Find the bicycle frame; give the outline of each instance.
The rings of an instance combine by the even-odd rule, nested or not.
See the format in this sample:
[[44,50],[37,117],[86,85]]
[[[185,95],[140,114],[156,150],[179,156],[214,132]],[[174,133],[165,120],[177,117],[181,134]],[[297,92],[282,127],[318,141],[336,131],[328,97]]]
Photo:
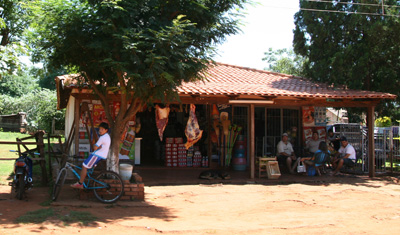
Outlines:
[[[90,169],[87,169],[87,183],[83,182],[83,184],[84,188],[89,190],[96,189],[105,188],[108,186],[103,182],[99,181],[92,177],[92,173],[93,173],[95,167],[94,167]],[[80,175],[74,168],[81,170],[82,170],[82,167],[77,166],[71,163],[67,162],[65,166],[67,169],[72,171],[79,181],[81,179]],[[91,187],[89,186],[91,182],[92,181],[100,184],[103,186]]]

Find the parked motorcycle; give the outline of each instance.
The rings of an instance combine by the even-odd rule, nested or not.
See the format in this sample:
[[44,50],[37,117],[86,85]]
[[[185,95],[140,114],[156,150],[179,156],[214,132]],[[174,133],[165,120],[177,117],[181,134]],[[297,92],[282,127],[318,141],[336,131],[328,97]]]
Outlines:
[[[32,159],[28,157],[28,153],[21,153],[21,154],[18,159],[16,159],[14,166],[14,177],[12,182],[9,182],[9,185],[16,194],[17,199],[22,200],[25,194],[26,190],[28,190],[33,187],[33,181],[32,176],[33,164]],[[9,150],[12,152],[16,152],[17,151]]]

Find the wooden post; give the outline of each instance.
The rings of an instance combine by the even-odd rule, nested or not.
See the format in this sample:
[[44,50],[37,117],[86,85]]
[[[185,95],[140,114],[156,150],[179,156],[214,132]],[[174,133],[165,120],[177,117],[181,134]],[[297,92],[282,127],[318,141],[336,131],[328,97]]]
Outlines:
[[375,155],[374,136],[374,106],[370,107],[368,107],[367,115],[368,135],[368,159],[369,177],[371,178],[375,177]]
[[47,176],[46,165],[45,157],[44,144],[44,133],[43,131],[39,131],[35,133],[36,142],[38,143],[37,148],[37,149],[39,152],[41,158],[43,158],[44,159],[39,161],[42,172],[42,183],[44,186],[47,185],[48,180]]
[[208,164],[208,168],[211,168],[212,166],[212,156],[211,158],[212,152],[212,144],[211,137],[212,125],[212,121],[213,121],[211,117],[212,104],[207,104],[206,107],[206,114],[207,122],[205,123],[208,123],[207,128],[208,137],[207,144],[207,148]]
[[[79,131],[80,113],[80,102],[81,100],[77,98],[75,98],[74,117],[75,122],[74,131],[74,152],[76,156],[79,154]],[[70,133],[71,138],[72,137],[72,133]]]
[[250,178],[253,179],[255,178],[255,108],[254,104],[250,104],[249,123],[249,136],[250,150],[249,155],[250,153]]

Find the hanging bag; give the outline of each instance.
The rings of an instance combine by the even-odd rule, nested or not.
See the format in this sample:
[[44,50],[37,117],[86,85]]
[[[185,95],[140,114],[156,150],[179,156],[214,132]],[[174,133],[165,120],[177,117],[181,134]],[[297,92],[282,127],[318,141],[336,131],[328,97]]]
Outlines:
[[298,173],[302,173],[306,172],[306,169],[304,164],[302,164],[304,163],[300,161],[298,162],[297,171]]

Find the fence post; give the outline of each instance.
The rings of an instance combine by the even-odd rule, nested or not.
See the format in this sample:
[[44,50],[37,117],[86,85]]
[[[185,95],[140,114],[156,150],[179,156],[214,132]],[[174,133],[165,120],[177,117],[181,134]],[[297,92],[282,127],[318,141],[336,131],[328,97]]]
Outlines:
[[[44,159],[45,159],[44,142],[44,133],[43,131],[39,131],[35,133],[36,141],[38,143],[37,148],[40,154],[40,157]],[[45,160],[41,160],[39,161],[42,172],[42,182],[44,186],[47,185],[48,181],[46,167],[46,162]]]

